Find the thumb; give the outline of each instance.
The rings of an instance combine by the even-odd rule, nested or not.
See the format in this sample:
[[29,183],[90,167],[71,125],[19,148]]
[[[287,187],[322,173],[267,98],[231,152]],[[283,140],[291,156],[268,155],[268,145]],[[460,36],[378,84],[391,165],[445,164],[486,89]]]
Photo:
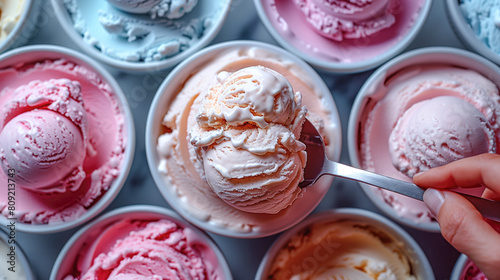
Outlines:
[[424,194],[424,201],[432,213],[437,217],[443,237],[453,246],[459,251],[465,254],[476,263],[477,266],[491,279],[500,279],[500,272],[498,268],[500,265],[500,254],[498,254],[500,247],[500,236],[484,219],[471,203],[460,195],[456,193],[448,191],[442,191],[434,189],[427,189]]

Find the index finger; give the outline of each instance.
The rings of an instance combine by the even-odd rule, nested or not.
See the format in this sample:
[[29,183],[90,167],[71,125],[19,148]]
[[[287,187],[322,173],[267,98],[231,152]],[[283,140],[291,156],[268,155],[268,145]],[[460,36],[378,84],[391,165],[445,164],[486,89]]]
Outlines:
[[491,190],[496,193],[500,193],[500,155],[488,153],[462,159],[443,166],[431,169],[413,177],[414,183],[425,188],[442,188],[463,187],[461,188],[476,187],[482,184]]

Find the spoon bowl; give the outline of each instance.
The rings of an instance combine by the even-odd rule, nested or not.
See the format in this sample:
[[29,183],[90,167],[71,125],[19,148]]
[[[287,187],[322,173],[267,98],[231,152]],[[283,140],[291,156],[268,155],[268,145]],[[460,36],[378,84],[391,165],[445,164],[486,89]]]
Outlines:
[[[310,121],[306,119],[304,123],[300,139],[306,146],[307,158],[307,163],[304,172],[304,179],[298,186],[304,188],[314,184],[322,175],[329,175],[357,181],[385,189],[391,191],[416,199],[423,201],[423,193],[426,190],[412,183],[367,171],[329,160],[326,156],[325,151],[325,145],[319,132]],[[496,221],[500,221],[500,202],[459,193],[465,198],[471,202],[484,217]]]

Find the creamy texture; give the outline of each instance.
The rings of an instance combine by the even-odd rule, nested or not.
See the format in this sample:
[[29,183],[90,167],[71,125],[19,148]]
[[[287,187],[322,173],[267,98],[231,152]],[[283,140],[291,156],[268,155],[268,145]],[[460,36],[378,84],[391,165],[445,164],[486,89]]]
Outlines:
[[215,193],[228,204],[240,210],[249,212],[275,214],[292,204],[301,192],[298,184],[303,178],[303,171],[306,161],[305,145],[298,140],[306,111],[301,105],[301,94],[293,92],[292,86],[282,75],[273,70],[260,66],[255,66],[242,69],[226,77],[226,72],[219,73],[219,83],[200,95],[201,103],[195,126],[189,130],[191,144],[202,149],[200,153],[202,158],[207,182]]
[[[495,84],[476,72],[444,65],[408,67],[385,79],[384,84],[375,89],[361,115],[358,147],[361,167],[371,171],[404,180],[410,181],[413,174],[468,156],[484,152],[495,152],[500,142],[500,97],[498,89]],[[426,206],[421,202],[387,191],[377,190],[384,201],[393,207],[398,215],[417,222],[431,222],[433,219]]]
[[295,0],[291,1],[261,0],[264,11],[269,20],[281,37],[295,48],[307,55],[323,61],[339,63],[354,63],[369,60],[383,54],[403,39],[413,26],[426,0],[404,0],[400,1],[388,0],[344,0],[340,1],[324,0]]
[[[276,88],[288,88],[290,84],[294,91],[302,94],[302,104],[308,109],[308,117],[319,129],[325,137],[329,156],[332,156],[334,145],[338,144],[331,141],[335,138],[336,124],[332,123],[332,112],[325,106],[329,102],[323,92],[319,92],[306,73],[292,62],[274,53],[257,47],[241,48],[234,47],[211,59],[200,67],[181,83],[176,95],[169,107],[163,121],[165,133],[158,138],[157,150],[160,160],[158,170],[165,175],[168,182],[167,187],[181,208],[199,221],[208,222],[216,227],[229,228],[237,232],[257,232],[272,227],[279,228],[291,223],[290,219],[299,217],[318,202],[325,193],[329,186],[319,184],[306,190],[294,188],[292,194],[296,199],[290,206],[274,215],[251,213],[239,210],[225,202],[211,189],[206,179],[220,172],[212,169],[205,173],[206,160],[214,160],[228,167],[237,162],[236,173],[248,174],[254,171],[261,173],[266,166],[262,165],[264,157],[251,155],[247,150],[235,156],[224,155],[225,149],[232,149],[227,141],[215,144],[216,149],[209,149],[206,156],[204,154],[207,150],[191,144],[202,140],[194,137],[193,130],[200,126],[199,121],[207,123],[211,120],[216,127],[218,121],[222,121],[223,114],[232,115],[231,111],[219,103],[221,115],[214,112],[203,112],[203,108],[212,109],[216,107],[205,105],[212,100],[203,97],[216,87],[222,87],[220,80],[238,81],[239,74],[231,75],[239,70],[254,66],[262,66],[280,73],[289,82],[287,83],[279,76],[278,80],[283,80],[282,85]],[[254,133],[249,134],[245,146],[261,149],[275,145],[279,134],[266,134],[264,139],[258,132],[259,124],[273,130],[280,126],[272,122],[293,123],[293,119],[271,106],[263,118],[247,114],[253,110],[245,110],[245,105],[232,111],[256,124]],[[279,95],[283,109],[289,106],[302,107],[293,104],[297,97],[289,91]],[[284,145],[293,144],[295,135],[291,134],[289,129],[281,125],[283,135],[288,134],[290,139],[284,139],[278,150],[278,154],[285,150]],[[266,103],[235,99],[253,106],[262,106]],[[233,205],[240,204],[240,198],[229,196],[227,200]],[[230,194],[232,184],[222,184],[231,188],[223,191],[222,195]],[[274,165],[275,156],[269,156],[269,167]],[[225,99],[226,105],[233,106],[233,98]],[[255,162],[240,161],[239,155],[249,159]],[[233,141],[238,140],[236,130],[232,137]],[[248,89],[253,91],[253,86],[248,83]],[[252,193],[241,195],[252,198]],[[297,113],[295,109],[290,111],[292,115]],[[211,132],[217,133],[217,129],[210,129]],[[284,176],[278,173],[271,176]],[[234,119],[228,118],[232,121],[239,125]],[[273,206],[270,200],[267,204]],[[241,135],[246,136],[246,132]]]
[[[82,66],[61,59],[41,61],[33,64],[18,65],[0,70],[0,106],[1,110],[0,125],[0,182],[7,184],[8,178],[16,180],[16,207],[15,216],[21,222],[35,224],[56,223],[75,220],[89,209],[108,189],[121,170],[126,145],[124,115],[111,87],[95,73]],[[3,215],[7,217],[13,216],[8,207],[8,199],[6,191],[0,195],[0,208]]]
[[21,16],[25,6],[25,0],[0,0],[0,41],[4,40],[10,33],[14,28],[18,22]]
[[392,156],[393,165],[400,171],[410,177],[434,167],[438,167],[459,159],[484,153],[496,153],[496,136],[491,124],[477,108],[463,99],[447,96],[440,96],[416,103],[406,110],[398,121],[389,138],[389,150]]
[[84,244],[80,249],[72,269],[73,273],[64,277],[64,280],[81,279],[120,279],[124,280],[129,279],[195,279],[218,280],[223,278],[218,270],[218,262],[215,254],[209,246],[195,232],[188,228],[184,228],[169,220],[134,220],[126,219],[112,223],[89,234]]
[[494,52],[500,55],[500,2],[496,0],[460,0],[459,3],[463,14],[465,18],[478,38],[483,42]]
[[477,267],[472,261],[468,260],[467,260],[462,273],[459,279],[460,280],[488,280],[484,273],[480,271]]
[[371,225],[360,222],[341,220],[339,221],[313,224],[299,231],[287,241],[277,253],[271,263],[266,279],[277,279],[282,280],[291,279],[295,280],[304,279],[346,279],[366,280],[370,279],[387,280],[417,279],[413,274],[411,261],[401,242],[385,232]]
[[82,36],[84,41],[111,58],[131,62],[153,62],[170,58],[190,48],[199,42],[216,21],[222,16],[222,4],[208,6],[204,4],[196,5],[197,1],[164,0],[148,1],[120,0],[98,1],[74,0],[64,0],[65,5],[73,21],[74,27]]
[[294,0],[295,4],[304,14],[307,20],[321,35],[336,41],[342,41],[345,39],[357,39],[367,37],[391,26],[395,23],[394,10],[388,10],[390,0],[345,0],[341,1],[325,0]]
[[181,18],[185,14],[191,12],[193,8],[198,4],[198,0],[106,0],[110,3],[119,9],[127,12],[139,14],[149,13],[152,18],[161,17],[165,17],[171,19]]

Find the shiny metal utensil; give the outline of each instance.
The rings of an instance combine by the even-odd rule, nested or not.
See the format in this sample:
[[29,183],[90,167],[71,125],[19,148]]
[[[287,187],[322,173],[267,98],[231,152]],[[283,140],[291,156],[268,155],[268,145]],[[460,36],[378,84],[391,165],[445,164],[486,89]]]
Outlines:
[[[321,136],[314,126],[306,118],[300,139],[306,146],[307,156],[307,164],[304,170],[304,180],[298,186],[302,188],[307,187],[316,182],[319,178],[325,174],[357,181],[375,186],[407,196],[419,200],[423,201],[423,194],[425,190],[412,183],[370,172],[343,164],[329,160],[326,156],[325,151],[325,147]],[[500,202],[481,198],[464,194],[460,194],[465,198],[471,202],[485,218],[500,221]]]

